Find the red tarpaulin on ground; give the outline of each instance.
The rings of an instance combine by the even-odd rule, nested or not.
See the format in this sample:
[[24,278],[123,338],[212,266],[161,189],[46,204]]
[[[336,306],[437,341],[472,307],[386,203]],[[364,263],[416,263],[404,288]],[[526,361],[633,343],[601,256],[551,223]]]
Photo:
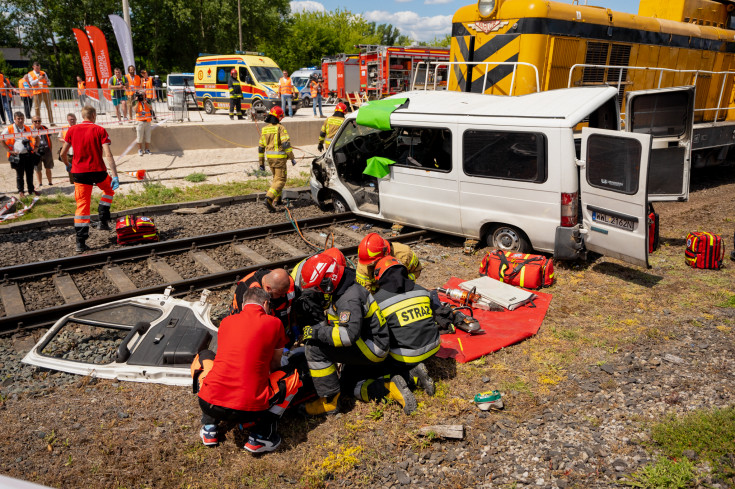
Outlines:
[[[441,347],[436,356],[440,358],[453,358],[462,364],[476,359],[482,356],[521,341],[534,335],[538,332],[552,299],[552,295],[544,293],[533,291],[538,297],[533,300],[534,307],[528,304],[511,311],[506,310],[499,312],[473,309],[474,316],[480,323],[482,329],[486,333],[473,335],[457,329],[456,333],[441,335]],[[464,280],[453,277],[442,287],[447,288],[457,288]],[[455,301],[447,299],[443,294],[439,294],[442,301],[457,305]]]

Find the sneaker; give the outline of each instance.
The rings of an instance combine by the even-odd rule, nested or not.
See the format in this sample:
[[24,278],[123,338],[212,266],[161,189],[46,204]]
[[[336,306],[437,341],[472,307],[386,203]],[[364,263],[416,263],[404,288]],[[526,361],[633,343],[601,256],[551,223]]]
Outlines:
[[274,206],[270,199],[265,199],[264,204],[268,210],[268,211],[272,213],[277,212],[277,210]]
[[409,371],[409,375],[414,384],[421,387],[429,396],[433,396],[435,392],[435,385],[433,379],[429,375],[428,370],[423,363],[420,363]]
[[389,382],[385,383],[385,387],[388,391],[386,398],[398,402],[403,408],[405,413],[409,414],[416,410],[418,406],[415,398],[413,394],[410,390],[404,378],[399,375],[396,375],[391,378]]
[[144,152],[142,150],[138,150],[138,152],[139,156],[143,156]]
[[150,150],[148,149],[147,148],[144,152],[144,153],[149,155],[152,154]]
[[208,425],[203,425],[200,430],[200,436],[202,443],[206,446],[216,446],[219,442],[217,425],[210,424]]
[[275,432],[271,437],[265,437],[255,434],[251,434],[248,439],[243,448],[255,454],[270,452],[276,450],[282,441],[281,437]]
[[503,409],[504,405],[502,400],[501,395],[498,390],[491,390],[493,391],[488,391],[477,394],[474,398],[474,402],[481,410],[486,411],[491,410],[489,409],[498,410]]
[[340,396],[340,392],[330,397],[322,397],[310,402],[300,405],[299,408],[302,414],[313,416],[317,416],[335,414],[338,412],[338,401]]

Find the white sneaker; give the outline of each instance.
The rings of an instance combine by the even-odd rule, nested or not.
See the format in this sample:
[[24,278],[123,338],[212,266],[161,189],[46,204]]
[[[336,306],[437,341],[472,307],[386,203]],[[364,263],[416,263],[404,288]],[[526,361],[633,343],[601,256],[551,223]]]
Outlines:
[[144,153],[149,155],[152,154],[150,150],[148,149],[146,149]]
[[138,152],[139,156],[143,156],[144,154],[143,150],[138,150]]

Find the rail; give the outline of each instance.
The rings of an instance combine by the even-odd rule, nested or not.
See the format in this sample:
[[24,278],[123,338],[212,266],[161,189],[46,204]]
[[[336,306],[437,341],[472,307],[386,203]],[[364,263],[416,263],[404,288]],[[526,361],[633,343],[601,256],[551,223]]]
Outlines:
[[[538,68],[533,64],[525,62],[495,62],[491,61],[475,62],[458,62],[431,62],[426,65],[434,65],[434,88],[435,90],[439,66],[444,66],[451,67],[454,65],[485,65],[485,71],[483,79],[482,90],[483,94],[487,87],[487,78],[489,71],[489,66],[513,66],[509,96],[513,96],[516,74],[519,66],[525,66],[533,69],[535,74],[535,80],[536,92],[540,92],[540,86]],[[416,64],[416,73],[410,89],[414,89],[416,75],[418,74],[420,65],[427,63],[422,61]],[[453,69],[448,69],[447,82],[447,86],[450,86]],[[425,78],[426,82],[424,86],[428,85],[428,78],[429,70],[427,68]]]
[[[688,84],[696,87],[700,75],[707,75],[711,76],[722,75],[717,107],[694,108],[694,112],[716,111],[714,120],[718,119],[720,111],[726,111],[731,110],[735,107],[722,107],[725,88],[727,84],[727,80],[730,75],[735,75],[735,72],[729,71],[685,70],[681,70],[657,67],[645,67],[614,65],[576,64],[570,68],[567,88],[571,87],[575,70],[587,68],[606,70],[610,70],[615,69],[619,70],[617,84],[613,85],[620,91],[623,84],[630,84],[631,82],[627,79],[628,75],[628,71],[645,71],[658,72],[658,80],[656,88],[664,88],[662,85],[664,79],[664,75],[671,74],[674,81],[676,74],[693,75],[693,80]],[[592,82],[597,85],[605,84],[610,85],[610,81]],[[621,117],[625,114],[621,99]],[[678,86],[687,85],[686,83],[680,84],[669,86]],[[624,70],[626,80],[623,80],[623,74]]]

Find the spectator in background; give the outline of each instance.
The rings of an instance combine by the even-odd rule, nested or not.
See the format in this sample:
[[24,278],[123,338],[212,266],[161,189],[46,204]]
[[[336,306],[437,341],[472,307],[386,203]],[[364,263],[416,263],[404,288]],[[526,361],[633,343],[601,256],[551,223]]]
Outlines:
[[40,63],[37,61],[33,63],[33,68],[26,76],[33,91],[33,95],[35,108],[35,116],[40,118],[40,104],[43,103],[46,105],[50,126],[55,126],[51,106],[49,86],[49,80],[47,74],[40,69]]
[[152,104],[155,100],[155,95],[153,82],[153,78],[149,77],[147,70],[142,69],[140,73],[141,80],[140,85],[143,92],[148,103]]
[[156,100],[159,102],[163,102],[163,96],[162,83],[159,76],[155,74],[153,82],[156,94]]
[[5,123],[6,119],[8,124],[13,122],[12,104],[14,89],[15,88],[9,78],[0,73],[0,114]]
[[320,118],[324,118],[322,110],[322,102],[323,80],[321,75],[314,75],[310,76],[310,83],[309,81],[311,100],[312,98],[313,113],[316,118],[317,112],[317,105],[318,103],[319,114]]
[[281,97],[281,108],[285,115],[286,109],[286,104],[288,105],[289,113],[289,117],[293,117],[293,110],[292,106],[293,96],[293,91],[294,89],[291,78],[288,75],[288,71],[283,71],[283,77],[279,80],[278,89],[279,93]]
[[[47,134],[39,134],[36,140],[36,152],[39,156],[38,162],[35,165],[35,171],[39,183],[39,187],[43,186],[42,179],[42,174],[41,170],[43,165],[45,169],[48,185],[52,187],[52,170],[54,166],[54,161],[52,151],[52,142],[50,136]],[[32,120],[32,128],[34,131],[47,130],[48,128],[42,124],[41,118],[34,116]]]
[[[36,145],[36,139],[32,137],[27,137],[22,136],[9,139],[4,139],[3,142],[8,151],[7,155],[10,165],[16,172],[16,181],[20,200],[25,197],[24,188],[24,177],[30,194],[38,194],[34,187],[33,180],[33,170],[36,159],[34,152]],[[30,128],[25,124],[25,118],[22,112],[16,112],[14,115],[14,123],[9,126],[3,131],[1,135],[26,133],[30,132]]]
[[26,77],[22,77],[24,78],[19,79],[18,86],[21,99],[23,103],[25,115],[27,119],[31,119],[31,111],[33,103],[33,99],[32,90],[29,82]]
[[86,98],[87,100],[86,91],[86,84],[83,78],[77,75],[77,82],[78,98],[80,107],[80,111],[86,104]]
[[141,85],[141,78],[136,73],[136,69],[134,65],[130,65],[128,68],[128,72],[125,76],[127,83],[127,92],[126,90],[127,99],[130,103],[128,105],[128,117],[132,122],[133,118],[133,106],[135,102],[136,98],[136,92],[140,89]]
[[127,79],[123,77],[119,68],[115,68],[113,77],[109,79],[108,86],[110,87],[112,102],[115,107],[118,122],[122,124],[121,115],[121,109],[122,111],[122,117],[126,119],[127,117],[127,96],[125,92],[127,85]]
[[143,93],[139,91],[136,95],[135,109],[136,117],[136,128],[138,151],[139,156],[143,156],[145,154],[151,154],[150,147],[152,129],[151,124],[152,116],[153,116],[151,107]]

